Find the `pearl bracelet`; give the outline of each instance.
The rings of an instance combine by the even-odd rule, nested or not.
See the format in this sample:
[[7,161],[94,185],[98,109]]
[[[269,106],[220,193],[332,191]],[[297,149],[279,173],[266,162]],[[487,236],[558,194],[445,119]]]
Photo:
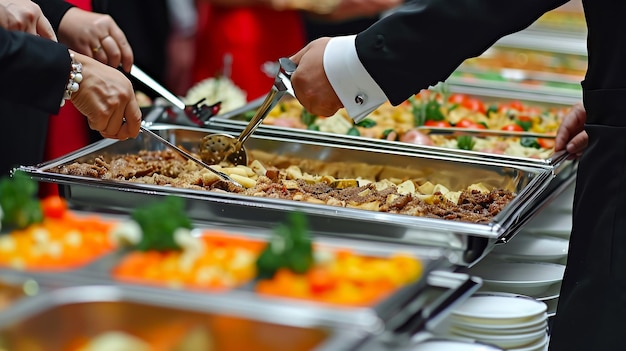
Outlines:
[[74,92],[78,91],[79,87],[80,87],[79,83],[83,80],[82,71],[82,64],[76,61],[74,54],[70,54],[71,62],[71,67],[72,69],[69,75],[68,83],[67,83],[61,103],[61,106],[64,106],[65,100],[69,100]]

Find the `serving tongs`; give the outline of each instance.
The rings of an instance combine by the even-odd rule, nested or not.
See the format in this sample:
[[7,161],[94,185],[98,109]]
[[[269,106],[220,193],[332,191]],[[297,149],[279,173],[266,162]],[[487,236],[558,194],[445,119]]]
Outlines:
[[193,104],[187,104],[160,84],[155,80],[135,65],[131,66],[130,75],[157,93],[169,102],[175,107],[183,111],[184,115],[193,125],[204,126],[211,117],[218,114],[221,106],[221,101],[211,105],[204,104],[205,98]]
[[209,165],[195,157],[186,151],[165,139],[158,134],[151,130],[142,122],[141,125],[141,131],[146,133],[158,140],[160,142],[176,151],[181,155],[187,159],[192,161],[204,168],[208,170],[216,175],[222,180],[229,183],[239,187],[243,187],[242,185],[230,177],[226,174],[213,168]]
[[500,137],[525,137],[542,138],[553,139],[557,136],[553,134],[538,133],[523,131],[525,132],[483,129],[462,128],[456,127],[440,127],[420,126],[415,129],[430,135],[439,135],[460,136],[465,135],[481,137],[495,136]]
[[247,165],[248,155],[243,145],[248,138],[257,128],[268,114],[277,104],[286,93],[293,92],[290,79],[297,66],[294,62],[287,58],[280,58],[278,61],[280,67],[275,77],[273,85],[271,89],[244,130],[240,134],[237,138],[227,134],[211,134],[204,137],[200,144],[200,155],[203,161],[210,164],[218,164],[223,161],[226,160],[235,165]]

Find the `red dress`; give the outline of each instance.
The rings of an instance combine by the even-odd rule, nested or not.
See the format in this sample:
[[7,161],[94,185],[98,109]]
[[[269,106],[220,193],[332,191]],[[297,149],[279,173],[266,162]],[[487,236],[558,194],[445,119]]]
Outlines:
[[[50,115],[47,133],[46,146],[44,152],[44,161],[55,159],[76,150],[89,144],[88,123],[86,117],[77,110],[69,100],[60,110],[58,115]],[[58,187],[53,183],[40,183],[39,196],[42,197],[58,194]],[[66,1],[84,10],[91,11],[91,0],[68,0]]]
[[196,83],[207,78],[219,76],[223,71],[224,56],[228,53],[232,54],[231,78],[235,85],[246,91],[248,102],[269,93],[274,79],[262,71],[263,64],[267,62],[276,62],[280,57],[289,56],[300,50],[305,45],[305,34],[302,20],[298,11],[278,11],[259,6],[235,7],[217,7],[201,2],[198,6],[198,25],[196,59],[193,70],[193,82]]

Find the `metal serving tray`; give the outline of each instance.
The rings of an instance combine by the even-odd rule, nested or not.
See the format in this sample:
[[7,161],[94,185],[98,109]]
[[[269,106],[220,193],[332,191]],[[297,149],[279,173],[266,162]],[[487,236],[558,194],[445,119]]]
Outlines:
[[[363,142],[371,148],[407,151],[415,150],[421,153],[442,154],[448,154],[463,158],[491,159],[505,162],[538,164],[542,166],[550,165],[553,155],[547,159],[541,159],[464,150],[433,146],[419,145],[401,142],[323,132],[262,124],[256,129],[255,134],[279,135],[283,137],[298,140],[318,140],[333,143],[354,143]],[[578,93],[573,95],[568,93],[564,94],[536,90],[522,89],[517,85],[490,84],[482,82],[464,82],[456,81],[448,85],[450,93],[461,93],[481,100],[488,104],[501,102],[520,101],[533,106],[567,108],[583,100]],[[245,114],[258,108],[264,99],[257,99],[240,108],[212,118],[208,120],[207,127],[221,130],[237,136],[246,126]],[[156,118],[157,122],[168,120],[162,118]],[[289,99],[293,97],[287,95],[282,99]]]
[[[121,284],[111,284],[96,278],[88,278],[73,274],[44,275],[36,277],[43,290],[38,296],[20,300],[0,314],[0,346],[12,350],[23,349],[27,344],[30,350],[67,350],[70,341],[79,338],[89,338],[108,331],[122,331],[150,340],[158,330],[174,332],[176,327],[183,334],[188,327],[201,326],[212,332],[215,341],[228,345],[250,339],[258,343],[257,350],[354,350],[369,340],[386,338],[395,344],[410,339],[410,335],[427,329],[450,312],[455,305],[465,300],[480,287],[481,280],[459,273],[436,271],[429,275],[427,284],[419,299],[415,299],[406,311],[413,311],[402,323],[384,325],[377,316],[366,309],[360,311],[324,308],[320,309],[320,305],[303,304],[260,297],[244,291],[236,291],[225,294],[196,293]],[[249,349],[238,343],[233,349]],[[228,331],[217,327],[228,327]]]
[[[152,185],[58,174],[50,171],[53,167],[108,154],[136,153],[140,150],[158,150],[165,147],[148,136],[142,135],[125,141],[103,140],[58,159],[35,166],[22,166],[18,168],[37,180],[59,184],[61,193],[75,209],[128,212],[137,206],[166,195],[176,195],[186,199],[186,210],[191,219],[198,222],[237,224],[266,228],[271,228],[284,221],[286,214],[297,209],[307,214],[313,234],[335,236],[443,247],[456,251],[458,255],[456,263],[467,264],[481,257],[488,246],[502,236],[509,235],[513,225],[531,214],[527,210],[534,201],[539,198],[554,178],[553,170],[530,165],[514,165],[488,160],[464,160],[446,155],[425,154],[365,148],[358,145],[340,144],[304,140],[297,143],[288,138],[253,135],[245,144],[248,149],[278,155],[329,162],[353,163],[383,166],[386,173],[401,178],[409,174],[422,175],[453,190],[467,187],[471,184],[481,182],[487,186],[508,189],[518,194],[490,223],[479,224],[386,213],[293,201]],[[190,149],[196,147],[201,137],[213,131],[202,128],[180,128],[164,125],[152,128],[169,140]]]
[[[293,306],[300,306],[305,309],[315,305],[318,312],[332,315],[338,307],[346,317],[344,323],[351,323],[360,328],[377,328],[380,323],[388,330],[398,327],[408,318],[424,306],[415,304],[416,300],[423,301],[420,295],[429,289],[429,276],[435,270],[453,270],[446,254],[446,250],[442,248],[411,246],[389,243],[376,243],[342,238],[324,237],[315,239],[315,245],[328,250],[336,251],[348,248],[357,255],[368,257],[388,257],[397,253],[403,253],[419,259],[422,265],[422,274],[419,279],[392,292],[380,300],[361,307],[331,305],[313,301],[295,300],[279,296],[269,297],[266,304],[284,304],[291,301]],[[45,278],[56,283],[66,281],[68,277],[84,284],[83,280],[95,284],[154,287],[156,291],[173,291],[166,281],[157,282],[119,280],[112,275],[114,268],[130,253],[127,249],[121,248],[82,266],[50,271],[26,268],[22,271],[0,267],[0,278],[27,272],[27,274]],[[205,226],[195,225],[191,235],[200,237],[206,233],[216,233],[221,236],[231,236],[257,242],[267,242],[272,236],[272,231],[256,228],[225,226]],[[255,281],[251,280],[238,287],[227,289],[213,290],[187,286],[180,286],[175,289],[202,294],[233,294],[246,299],[261,297],[254,289]],[[128,215],[104,215],[113,220],[120,221],[128,220]],[[11,281],[19,282],[24,279],[13,276]],[[2,280],[0,279],[0,295],[2,292]],[[366,320],[360,317],[367,314]],[[93,213],[81,214],[88,215]]]

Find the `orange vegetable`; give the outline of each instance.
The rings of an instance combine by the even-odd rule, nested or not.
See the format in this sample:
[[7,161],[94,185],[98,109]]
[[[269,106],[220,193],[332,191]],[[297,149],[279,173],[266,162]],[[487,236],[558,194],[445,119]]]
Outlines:
[[0,266],[6,266],[18,269],[31,270],[61,270],[74,268],[86,264],[115,249],[114,245],[109,241],[108,235],[114,223],[95,216],[79,216],[66,210],[62,215],[58,209],[62,208],[52,200],[48,203],[55,205],[49,207],[57,209],[51,212],[61,217],[46,216],[42,223],[33,224],[26,228],[12,231],[6,235],[0,236]]
[[318,264],[304,274],[297,274],[285,269],[278,270],[273,278],[258,281],[255,287],[255,291],[262,294],[302,299],[349,306],[363,306],[371,304],[383,298],[403,286],[419,279],[422,273],[421,262],[416,258],[406,255],[398,254],[387,258],[381,257],[370,257],[360,256],[348,250],[342,250],[335,253],[332,260],[323,264]]
[[45,198],[40,201],[44,217],[56,218],[60,218],[66,213],[68,206],[66,200],[58,196],[50,196]]
[[263,247],[263,242],[242,237],[230,236],[217,231],[207,231],[200,237],[204,249],[200,255],[191,257],[183,252],[174,250],[161,252],[155,251],[135,251],[126,255],[118,265],[112,270],[111,275],[116,279],[133,283],[178,287],[185,287],[195,289],[219,290],[228,289],[242,285],[253,279],[256,274],[255,261]]
[[551,138],[538,138],[537,141],[542,148],[550,149],[555,147],[555,140]]

